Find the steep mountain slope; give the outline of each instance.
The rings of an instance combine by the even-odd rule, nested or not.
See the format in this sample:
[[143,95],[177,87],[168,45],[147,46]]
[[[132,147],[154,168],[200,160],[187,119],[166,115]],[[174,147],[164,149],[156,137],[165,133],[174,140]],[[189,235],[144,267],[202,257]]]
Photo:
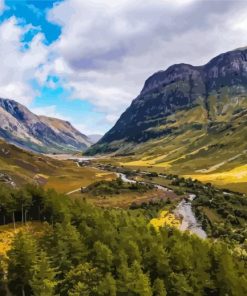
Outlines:
[[12,143],[31,150],[39,152],[56,152],[77,151],[84,150],[92,144],[89,139],[78,131],[68,122],[43,116],[38,116],[29,111],[26,107],[12,100],[4,99],[0,99],[0,137],[5,140]]
[[88,154],[103,153],[113,153],[117,155],[132,155],[129,159],[129,165],[152,166],[169,169],[170,171],[182,174],[219,172],[232,169],[241,164],[245,164],[247,159],[247,49],[239,49],[217,56],[204,66],[196,67],[185,64],[173,65],[166,70],[158,72],[147,79],[139,96],[133,101],[131,105],[122,115],[114,127],[95,145],[89,149]]

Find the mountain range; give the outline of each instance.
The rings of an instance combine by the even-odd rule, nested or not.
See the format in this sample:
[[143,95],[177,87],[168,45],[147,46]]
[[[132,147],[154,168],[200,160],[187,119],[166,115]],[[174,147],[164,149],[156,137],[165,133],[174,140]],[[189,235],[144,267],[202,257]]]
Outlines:
[[[174,173],[196,175],[205,174],[234,170],[241,165],[245,165],[247,158],[247,49],[243,48],[221,54],[211,60],[203,66],[194,66],[187,64],[177,64],[170,66],[167,70],[157,72],[147,79],[141,92],[119,119],[113,128],[104,135],[101,140],[86,152],[91,155],[109,153],[119,156],[128,156],[128,165],[143,166],[149,166],[163,169],[165,168]],[[244,168],[245,176],[247,176],[247,169]]]
[[69,122],[54,118],[43,116],[38,116],[34,114],[24,106],[14,100],[4,99],[0,98],[0,137],[8,142],[32,151],[46,153],[57,153],[66,152],[83,151],[87,149],[92,143],[87,136],[81,133],[72,126]]

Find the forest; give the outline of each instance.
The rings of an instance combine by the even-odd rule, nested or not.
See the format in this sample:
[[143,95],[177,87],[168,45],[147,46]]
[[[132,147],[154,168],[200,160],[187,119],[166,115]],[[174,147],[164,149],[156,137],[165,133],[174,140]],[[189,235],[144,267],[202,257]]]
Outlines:
[[40,236],[34,236],[24,231],[17,232],[7,257],[2,257],[0,263],[0,295],[24,295],[47,296],[60,295],[77,296],[81,295],[90,296],[108,295],[113,296],[126,296],[203,295],[222,295],[243,296],[247,294],[246,259],[234,251],[224,242],[220,240],[203,240],[187,232],[183,233],[173,228],[167,227],[156,230],[149,223],[148,217],[143,209],[124,210],[120,209],[103,209],[96,207],[82,199],[71,199],[67,196],[32,185],[28,185],[20,190],[0,186],[0,198],[1,202],[0,218],[1,224],[20,222],[24,224],[29,221],[41,221],[44,227]]

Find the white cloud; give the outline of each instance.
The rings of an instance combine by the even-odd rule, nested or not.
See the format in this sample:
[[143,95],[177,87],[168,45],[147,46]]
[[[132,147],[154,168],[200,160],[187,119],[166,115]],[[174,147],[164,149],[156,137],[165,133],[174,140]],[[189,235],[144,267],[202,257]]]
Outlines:
[[[25,50],[22,41],[23,34],[33,29],[31,25],[19,26],[18,21],[14,16],[0,25],[0,56],[1,62],[0,85],[0,96],[12,98],[28,105],[36,95],[36,89],[30,85],[30,81],[34,79],[41,85],[45,85],[51,88],[55,87],[53,80],[48,80],[48,76],[53,74],[59,76],[59,83],[71,92],[73,97],[91,102],[97,111],[105,113],[105,123],[113,124],[124,110],[139,93],[145,81],[150,75],[175,63],[185,62],[197,65],[205,63],[216,54],[239,47],[247,46],[247,28],[246,24],[247,6],[247,1],[219,0],[145,0],[90,0],[86,1],[78,0],[67,0],[56,4],[48,13],[49,20],[62,26],[62,33],[58,40],[49,46],[44,45],[42,32],[36,35]],[[74,122],[72,117],[72,123],[76,124],[80,129],[84,128],[95,133],[98,129],[103,130],[105,126],[94,123],[92,118],[82,118],[83,124]],[[33,110],[40,114],[69,119],[64,115],[57,112],[55,99],[53,105],[41,110]],[[0,1],[0,12],[4,7],[4,1]]]
[[37,115],[41,115],[54,118],[58,118],[66,121],[70,121],[72,119],[67,116],[62,114],[57,111],[57,106],[55,105],[48,105],[50,106],[36,107],[30,108],[30,109],[33,113]]
[[[106,121],[113,123],[139,92],[148,76],[159,70],[164,69],[174,63],[185,62],[197,65],[205,63],[216,54],[247,44],[247,29],[245,22],[247,11],[247,2],[224,0],[213,1],[207,0],[148,0],[144,2],[140,0],[92,0],[88,1],[74,0],[67,0],[56,5],[48,14],[49,20],[62,26],[62,34],[54,46],[57,57],[52,70],[63,78],[65,87],[72,91],[74,97],[85,99],[93,103],[96,109],[106,113]],[[242,22],[238,15],[243,16]],[[239,25],[233,26],[234,22]]]
[[43,43],[43,34],[37,33],[29,44],[23,44],[22,39],[24,34],[32,29],[31,25],[23,26],[19,26],[18,21],[15,17],[11,17],[3,22],[0,26],[0,45],[1,43],[0,52],[1,67],[0,78],[0,97],[12,98],[26,105],[30,103],[37,94],[35,89],[31,85],[31,80],[36,79],[43,84],[47,76],[41,77],[42,69],[42,65],[46,64],[48,58],[49,52],[48,48]]

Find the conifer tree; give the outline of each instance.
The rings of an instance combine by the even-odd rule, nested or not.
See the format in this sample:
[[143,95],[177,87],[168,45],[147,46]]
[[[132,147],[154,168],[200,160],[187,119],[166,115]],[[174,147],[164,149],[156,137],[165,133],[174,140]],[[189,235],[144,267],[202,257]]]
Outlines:
[[144,274],[139,263],[136,260],[131,267],[130,270],[129,282],[128,284],[130,291],[140,296],[152,296],[152,291],[150,283],[150,279],[149,279],[148,275]]
[[107,273],[104,277],[99,286],[98,291],[99,295],[106,296],[116,296],[117,294],[116,282],[111,273]]
[[166,296],[167,294],[166,287],[165,289],[164,281],[158,278],[154,281],[153,288],[153,296]]
[[13,241],[11,250],[8,253],[9,260],[8,269],[8,273],[9,287],[11,291],[15,295],[20,295],[24,296],[30,294],[31,288],[29,282],[32,277],[33,266],[35,266],[36,260],[37,251],[36,242],[30,235],[24,232],[20,232],[16,234],[16,235]]
[[106,271],[110,271],[111,269],[113,258],[112,252],[108,247],[108,246],[98,241],[94,243],[95,260],[96,266],[100,268],[101,270]]
[[54,289],[56,285],[56,281],[55,279],[56,273],[54,269],[50,266],[50,263],[46,253],[43,251],[41,251],[37,258],[32,270],[33,273],[32,278],[30,281],[30,285],[32,289],[33,293],[34,296],[51,296],[55,295],[54,293]]

